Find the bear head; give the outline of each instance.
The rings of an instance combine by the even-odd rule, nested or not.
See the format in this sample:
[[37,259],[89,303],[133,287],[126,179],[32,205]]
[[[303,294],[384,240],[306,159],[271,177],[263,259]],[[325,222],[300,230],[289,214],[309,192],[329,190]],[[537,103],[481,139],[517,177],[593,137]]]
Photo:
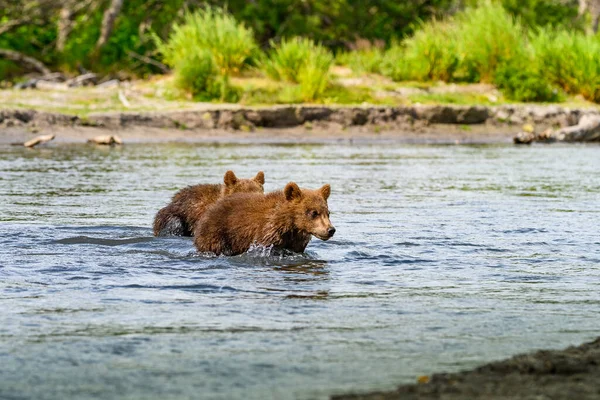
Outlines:
[[329,217],[329,211],[327,201],[331,191],[329,183],[318,189],[314,190],[304,189],[300,189],[296,183],[290,181],[284,189],[285,200],[289,203],[293,218],[295,228],[309,233],[322,240],[328,240],[333,236],[336,230],[331,223]]
[[232,170],[227,171],[224,177],[224,184],[222,192],[222,196],[227,196],[236,193],[264,193],[264,175],[263,171],[259,171],[255,177],[250,179],[240,179],[236,177]]

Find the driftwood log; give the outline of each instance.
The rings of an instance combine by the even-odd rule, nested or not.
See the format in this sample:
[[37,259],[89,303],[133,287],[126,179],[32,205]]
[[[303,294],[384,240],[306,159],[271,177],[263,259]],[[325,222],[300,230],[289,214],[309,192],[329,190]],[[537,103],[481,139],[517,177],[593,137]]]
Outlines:
[[102,145],[120,145],[123,143],[121,138],[119,136],[115,135],[98,135],[100,136],[96,136],[93,138],[88,140],[89,143],[92,143]]
[[45,143],[54,139],[56,135],[52,134],[49,134],[45,135],[41,135],[34,138],[22,144],[26,147],[32,148],[33,147],[40,144]]

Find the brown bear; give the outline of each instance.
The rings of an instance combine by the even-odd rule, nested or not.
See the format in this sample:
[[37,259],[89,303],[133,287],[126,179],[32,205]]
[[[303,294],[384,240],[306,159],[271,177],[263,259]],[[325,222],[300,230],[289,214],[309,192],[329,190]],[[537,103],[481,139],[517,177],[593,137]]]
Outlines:
[[232,171],[227,171],[224,177],[224,184],[202,184],[186,187],[175,194],[169,204],[158,212],[154,220],[153,229],[155,236],[192,236],[194,231],[194,226],[198,220],[202,217],[207,208],[218,200],[234,193],[246,192],[247,193],[264,193],[264,174],[261,170],[253,179],[238,179]]
[[329,240],[336,231],[330,222],[327,200],[330,194],[330,185],[326,184],[318,190],[300,189],[296,183],[290,181],[283,190],[266,194],[252,193],[240,193],[221,199],[208,209],[195,227],[195,245],[200,252],[211,252],[216,254],[235,255],[245,252],[254,244],[289,250],[296,252],[303,252],[313,235],[322,240]]

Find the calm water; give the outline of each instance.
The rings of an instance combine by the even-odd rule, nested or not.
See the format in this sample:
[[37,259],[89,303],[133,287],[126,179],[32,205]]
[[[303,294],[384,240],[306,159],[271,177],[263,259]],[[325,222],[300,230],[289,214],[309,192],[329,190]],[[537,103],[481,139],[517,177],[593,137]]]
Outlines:
[[[532,349],[564,347],[597,337],[600,326],[600,146],[455,146],[361,145],[139,145],[111,149],[80,145],[67,145],[35,150],[0,146],[0,399],[62,399],[69,398],[184,399],[188,398],[243,399],[312,399],[343,392],[393,388],[398,383],[413,382],[418,375],[465,368]],[[337,234],[329,243],[313,239],[304,255],[280,256],[257,250],[244,256],[211,258],[197,256],[190,238],[153,238],[150,227],[153,215],[178,188],[195,183],[220,181],[227,168],[246,178],[264,169],[267,190],[280,189],[291,179],[308,188],[332,184],[330,207]]]

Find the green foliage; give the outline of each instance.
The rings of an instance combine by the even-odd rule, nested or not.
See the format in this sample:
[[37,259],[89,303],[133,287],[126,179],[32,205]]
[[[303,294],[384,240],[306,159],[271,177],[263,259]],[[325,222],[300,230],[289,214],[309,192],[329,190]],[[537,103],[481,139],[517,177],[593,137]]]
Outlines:
[[283,39],[279,45],[271,43],[273,49],[266,60],[262,61],[261,68],[266,75],[275,80],[282,81],[287,81],[297,83],[299,82],[298,76],[301,68],[313,52],[318,51],[323,51],[321,47],[315,45],[312,40],[296,37],[288,40]]
[[514,57],[521,56],[524,50],[526,34],[520,22],[508,13],[499,3],[489,0],[484,2],[475,8],[469,8],[456,16],[457,32],[457,38],[462,56],[462,66],[464,77],[467,81],[493,82],[495,72],[499,65],[508,62]]
[[518,58],[514,58],[509,62],[500,65],[497,70],[495,76],[495,83],[503,92],[507,99],[523,102],[557,102],[562,100],[561,94],[557,88],[552,86],[540,71],[538,65],[532,57],[522,57]]
[[308,58],[302,65],[297,76],[301,94],[303,101],[313,101],[320,98],[329,84],[330,76],[330,68],[333,62],[333,57],[330,52],[320,46],[316,46],[314,50],[310,53]]
[[308,39],[298,38],[293,38],[288,40],[284,40],[277,46],[272,51],[267,59],[262,63],[261,68],[265,74],[273,79],[280,81],[286,81],[299,84],[297,89],[303,101],[313,101],[319,99],[325,90],[330,80],[330,68],[333,62],[333,56],[327,49],[319,45]]
[[384,62],[384,57],[385,53],[383,50],[376,48],[370,48],[370,49],[342,52],[336,55],[336,63],[350,67],[356,74],[375,73],[381,73]]
[[525,50],[525,32],[521,25],[496,2],[485,1],[476,8],[468,8],[451,19],[440,21],[435,20],[422,24],[415,34],[400,44],[395,44],[386,52],[383,73],[395,80],[433,81],[438,80],[447,81],[492,82],[497,68],[500,64],[508,62],[514,57],[520,56]]
[[410,64],[406,58],[405,49],[401,44],[394,43],[384,54],[384,60],[381,67],[382,74],[389,77],[395,81],[402,81],[411,80],[413,75]]
[[543,29],[533,37],[532,42],[536,57],[545,78],[572,94],[581,94],[584,98],[596,102],[600,102],[600,37],[561,30],[554,32],[548,29]]
[[505,9],[514,16],[518,17],[525,27],[536,31],[538,27],[546,27],[550,26],[555,28],[583,30],[583,21],[578,18],[578,0],[572,0],[563,1],[553,0],[502,0],[502,4]]
[[177,87],[185,91],[191,92],[194,97],[199,100],[208,101],[227,97],[227,84],[220,75],[218,69],[210,52],[205,51],[194,51],[192,55],[179,60],[175,72],[175,83]]
[[404,58],[403,62],[406,64],[405,71],[409,74],[407,78],[419,81],[451,81],[460,62],[459,55],[459,49],[456,41],[457,27],[449,22],[441,22],[434,20],[421,26],[421,29],[417,30],[414,36],[408,39],[404,43]]
[[183,24],[175,24],[167,42],[163,43],[159,40],[158,47],[166,63],[172,66],[178,65],[181,61],[190,56],[194,57],[196,51],[206,51],[210,52],[221,75],[236,75],[249,66],[257,53],[257,48],[252,31],[236,21],[234,17],[220,9],[208,8],[191,13],[186,13]]
[[237,19],[244,22],[254,30],[259,43],[266,44],[271,40],[299,36],[310,38],[332,49],[342,48],[359,38],[388,42],[397,37],[403,37],[412,33],[416,20],[427,20],[433,16],[441,16],[456,6],[457,0],[398,1],[394,0],[279,0],[275,1],[269,0],[210,0],[209,5],[227,7]]

